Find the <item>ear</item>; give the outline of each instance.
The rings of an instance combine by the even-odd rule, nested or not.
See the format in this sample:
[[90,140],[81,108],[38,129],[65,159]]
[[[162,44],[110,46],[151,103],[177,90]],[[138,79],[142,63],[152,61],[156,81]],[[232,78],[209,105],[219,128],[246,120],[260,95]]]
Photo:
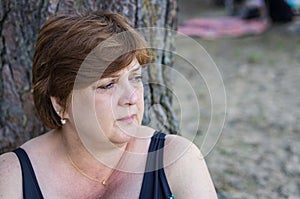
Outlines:
[[51,96],[50,99],[53,107],[56,112],[61,112],[62,107],[61,106],[59,102],[58,98],[54,97]]
[[60,117],[64,119],[69,118],[68,114],[65,109],[61,104],[60,100],[56,97],[51,96],[50,98],[52,105],[54,109]]

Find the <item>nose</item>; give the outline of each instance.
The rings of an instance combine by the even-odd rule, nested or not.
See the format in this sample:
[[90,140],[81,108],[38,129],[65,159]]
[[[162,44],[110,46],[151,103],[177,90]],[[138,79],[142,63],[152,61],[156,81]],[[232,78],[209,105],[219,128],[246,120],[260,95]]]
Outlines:
[[124,85],[124,87],[122,89],[122,93],[119,101],[120,105],[124,106],[128,106],[136,104],[138,100],[137,89],[133,87],[129,82],[128,84]]

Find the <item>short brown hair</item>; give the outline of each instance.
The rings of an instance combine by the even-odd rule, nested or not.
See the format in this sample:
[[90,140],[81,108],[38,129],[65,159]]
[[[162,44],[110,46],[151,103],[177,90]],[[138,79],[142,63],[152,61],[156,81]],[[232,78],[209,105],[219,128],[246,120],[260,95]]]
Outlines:
[[[60,101],[60,105],[65,109],[68,104],[68,99],[73,89],[75,80],[81,65],[90,52],[102,42],[114,35],[127,31],[133,31],[126,19],[119,14],[108,12],[99,11],[82,15],[78,14],[74,15],[63,15],[50,17],[41,29],[39,33],[34,52],[32,73],[33,77],[32,81],[33,85],[33,94],[35,106],[42,121],[48,128],[57,128],[61,127],[60,119],[53,107],[49,96],[57,97]],[[138,49],[123,54],[111,62],[108,67],[103,69],[102,78],[120,70],[129,65],[135,57],[141,65],[146,64],[149,60],[149,55],[147,50],[140,46],[146,46],[145,41],[137,34],[129,34],[131,38],[125,38],[125,46],[129,42],[132,48]],[[96,66],[102,70],[101,65]]]

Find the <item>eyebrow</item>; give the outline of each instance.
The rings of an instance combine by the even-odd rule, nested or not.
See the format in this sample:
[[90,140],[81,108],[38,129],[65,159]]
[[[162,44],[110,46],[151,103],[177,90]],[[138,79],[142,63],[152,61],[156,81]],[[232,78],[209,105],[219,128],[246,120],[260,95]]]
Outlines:
[[104,78],[116,78],[121,76],[118,74],[112,74],[110,75],[109,75],[106,77]]
[[[120,77],[120,74],[112,74],[110,75],[109,75],[105,78],[116,78]],[[138,66],[130,70],[129,72],[135,72],[141,69],[141,67],[143,66],[139,65]]]

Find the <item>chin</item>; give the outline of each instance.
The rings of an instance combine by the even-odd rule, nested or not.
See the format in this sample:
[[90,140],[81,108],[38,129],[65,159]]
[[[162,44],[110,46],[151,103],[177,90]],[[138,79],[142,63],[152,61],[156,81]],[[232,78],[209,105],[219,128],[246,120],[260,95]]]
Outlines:
[[123,133],[123,132],[119,130],[119,132],[110,138],[109,137],[110,142],[119,147],[120,147],[128,143],[132,138],[133,137],[125,133]]

